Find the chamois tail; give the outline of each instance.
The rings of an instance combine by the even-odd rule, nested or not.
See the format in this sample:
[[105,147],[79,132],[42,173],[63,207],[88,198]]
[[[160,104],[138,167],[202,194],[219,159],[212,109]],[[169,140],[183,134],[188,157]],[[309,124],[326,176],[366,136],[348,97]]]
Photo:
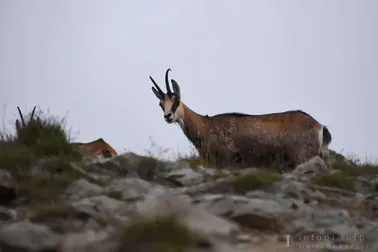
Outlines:
[[332,137],[330,132],[326,126],[324,126],[323,129],[323,146],[328,146],[332,140]]

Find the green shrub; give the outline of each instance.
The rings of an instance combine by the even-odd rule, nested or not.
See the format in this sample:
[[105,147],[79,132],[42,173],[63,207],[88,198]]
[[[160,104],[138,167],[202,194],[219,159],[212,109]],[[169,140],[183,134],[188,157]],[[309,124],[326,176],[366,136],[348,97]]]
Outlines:
[[370,162],[360,163],[354,162],[350,160],[339,160],[337,161],[332,163],[332,169],[341,171],[345,174],[349,176],[355,176],[353,177],[360,176],[371,176],[378,175],[378,165],[376,164],[368,163]]
[[233,180],[232,185],[234,191],[241,194],[246,192],[247,191],[253,190],[260,189],[277,181],[281,178],[280,174],[274,171],[266,169],[262,169],[253,173],[247,174],[239,175]]
[[69,203],[55,200],[55,201],[50,202],[42,204],[40,204],[28,207],[29,217],[30,220],[34,222],[45,222],[43,221],[53,220],[57,218],[62,218],[66,219],[71,218],[71,219],[75,218],[78,214],[74,208]]
[[110,190],[106,192],[105,195],[106,196],[110,197],[111,198],[118,199],[116,200],[121,200],[123,199],[122,192],[123,191],[115,190]]
[[154,178],[156,170],[161,166],[164,165],[162,161],[154,157],[150,156],[142,156],[134,154],[136,155],[136,159],[135,168],[139,176],[144,179],[148,181],[152,180]]
[[327,174],[319,174],[314,178],[314,182],[319,185],[338,188],[341,189],[350,191],[354,191],[355,177],[351,177],[351,176],[343,172],[335,172],[337,173]]
[[174,217],[170,216],[165,217],[161,217],[141,219],[137,220],[133,223],[122,230],[121,239],[122,245],[120,251],[143,251],[143,248],[149,248],[148,251],[155,252],[183,252],[187,249],[195,246],[198,241],[198,237],[191,231]]
[[22,127],[16,130],[16,136],[15,138],[18,143],[26,146],[37,156],[47,156],[70,155],[78,156],[75,146],[71,145],[69,136],[65,128],[65,124],[64,120],[58,120],[57,118],[50,116],[46,116],[44,117],[38,117],[28,122],[25,127]]
[[15,134],[11,134],[9,130],[5,129],[0,134],[0,168],[8,170],[14,175],[18,176],[27,171],[27,169],[41,157],[63,157],[72,160],[78,160],[82,157],[76,146],[73,146],[70,142],[69,136],[65,128],[64,120],[59,120],[55,117],[49,116],[40,116],[31,120],[27,120],[22,125],[17,121],[15,129]]
[[26,168],[33,164],[36,159],[35,155],[25,146],[17,143],[13,143],[0,148],[0,168],[10,171],[14,176],[20,176],[27,172]]

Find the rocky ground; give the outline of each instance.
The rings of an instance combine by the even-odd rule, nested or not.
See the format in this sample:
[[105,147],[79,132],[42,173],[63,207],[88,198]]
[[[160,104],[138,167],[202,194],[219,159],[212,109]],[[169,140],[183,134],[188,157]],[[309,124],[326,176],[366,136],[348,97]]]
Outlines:
[[1,196],[0,219],[0,251],[53,251],[72,252],[77,251],[106,252],[130,251],[153,252],[181,252],[292,251],[378,251],[378,214],[377,210],[378,168],[371,165],[357,165],[332,151],[332,170],[328,169],[321,158],[316,157],[301,165],[290,173],[280,174],[270,170],[252,168],[240,171],[205,168],[189,160],[167,162],[127,152],[107,161],[71,161],[56,157],[44,158],[33,164],[24,164],[23,171],[29,175],[19,178],[7,169],[0,170],[0,192]]

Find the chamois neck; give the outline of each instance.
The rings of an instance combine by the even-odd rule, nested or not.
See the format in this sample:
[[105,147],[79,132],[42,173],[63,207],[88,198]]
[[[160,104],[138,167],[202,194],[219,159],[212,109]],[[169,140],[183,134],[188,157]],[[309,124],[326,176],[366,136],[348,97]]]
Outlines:
[[200,149],[203,139],[206,135],[206,132],[208,121],[206,117],[199,114],[195,112],[188,107],[183,103],[182,102],[183,110],[183,116],[182,120],[179,121],[179,124],[184,133],[197,149]]

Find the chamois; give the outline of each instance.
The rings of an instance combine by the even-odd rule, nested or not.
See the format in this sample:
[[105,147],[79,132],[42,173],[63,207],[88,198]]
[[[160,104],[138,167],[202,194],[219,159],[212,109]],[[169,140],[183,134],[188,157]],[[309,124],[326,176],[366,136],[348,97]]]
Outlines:
[[[15,122],[17,132],[19,132],[22,127],[26,127],[26,124],[22,113],[19,107],[17,106],[18,111],[20,116],[21,121],[21,125],[20,122],[17,118]],[[32,121],[33,119],[36,107],[35,105],[34,107],[31,114],[30,118],[28,122]]]
[[159,105],[163,111],[165,121],[170,124],[177,123],[191,143],[195,146],[201,158],[218,168],[230,167],[243,168],[254,166],[263,166],[276,168],[282,171],[294,169],[297,165],[306,161],[312,157],[318,155],[326,161],[328,150],[328,146],[332,140],[331,135],[327,127],[321,124],[308,114],[300,110],[294,110],[267,114],[253,115],[238,113],[227,113],[210,116],[203,116],[193,111],[181,101],[180,87],[176,81],[171,79],[173,92],[170,88],[168,74],[171,69],[167,69],[165,76],[165,81],[167,92],[165,94],[150,75],[150,79],[154,85],[151,90],[159,100]]
[[79,146],[79,149],[81,153],[87,156],[102,156],[105,158],[110,158],[118,155],[116,151],[106,142],[101,138],[91,142],[85,143],[72,143]]
[[[105,158],[110,158],[118,155],[116,151],[106,142],[101,138],[98,139],[87,143],[70,143],[73,145],[78,147],[78,149],[83,155],[88,156],[102,156]],[[15,123],[16,125],[16,130],[19,132],[22,127],[26,127],[26,124],[34,120],[34,115],[36,107],[37,106],[35,106],[32,111],[30,118],[28,122],[25,122],[24,117],[19,107],[17,107],[20,116],[21,122],[17,119]]]

